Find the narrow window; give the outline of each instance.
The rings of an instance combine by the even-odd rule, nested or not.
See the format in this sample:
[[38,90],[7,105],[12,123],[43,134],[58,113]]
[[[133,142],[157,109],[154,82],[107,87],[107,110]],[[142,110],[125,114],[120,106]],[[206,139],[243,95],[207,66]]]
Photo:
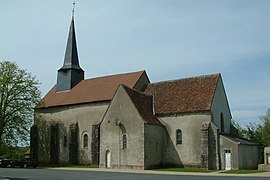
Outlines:
[[67,136],[64,136],[63,147],[67,147]]
[[224,132],[224,120],[223,113],[221,113],[220,118],[221,128],[221,132]]
[[123,134],[122,139],[123,137],[122,141],[123,139],[122,144],[122,149],[127,149],[127,134]]
[[84,148],[88,148],[88,135],[86,134],[84,134],[83,139],[84,144],[83,142],[84,145]]
[[176,132],[176,145],[181,144],[182,144],[182,131],[179,129],[177,129]]

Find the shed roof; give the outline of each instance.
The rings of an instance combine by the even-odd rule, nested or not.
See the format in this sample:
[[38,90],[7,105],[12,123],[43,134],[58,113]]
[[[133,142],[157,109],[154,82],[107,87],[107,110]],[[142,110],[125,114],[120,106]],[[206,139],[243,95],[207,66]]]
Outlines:
[[101,77],[84,80],[80,82],[74,87],[69,91],[60,92],[56,92],[56,86],[53,87],[45,96],[42,100],[40,104],[35,107],[37,108],[44,108],[58,106],[77,104],[93,102],[107,101],[111,100],[115,92],[120,84],[123,84],[133,89],[140,78],[146,71],[139,71],[137,72],[127,73]]
[[179,79],[177,80],[167,81],[155,83],[150,83],[146,88],[145,93],[152,94],[154,95],[154,102],[155,110],[157,114],[183,113],[195,112],[202,111],[210,111],[211,109],[213,99],[218,82],[218,81],[221,76],[220,74],[213,74],[211,75],[199,76],[195,77]]
[[230,140],[235,143],[242,145],[248,145],[255,146],[259,146],[259,144],[257,143],[252,142],[246,139],[241,138],[232,136],[233,135],[225,134],[227,135],[223,134],[222,136]]

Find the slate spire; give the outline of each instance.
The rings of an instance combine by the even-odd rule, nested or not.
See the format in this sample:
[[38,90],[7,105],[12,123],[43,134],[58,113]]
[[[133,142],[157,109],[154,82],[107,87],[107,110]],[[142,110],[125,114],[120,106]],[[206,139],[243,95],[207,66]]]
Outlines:
[[70,26],[68,38],[66,48],[64,62],[63,67],[60,69],[67,69],[72,68],[77,69],[81,69],[79,65],[79,61],[77,49],[76,39],[74,23],[74,18],[72,15],[72,18]]
[[75,31],[74,18],[74,9],[73,11],[72,19],[71,21],[68,38],[66,48],[64,62],[63,66],[58,70],[58,72],[56,90],[58,92],[71,90],[74,86],[82,80],[84,79],[84,73],[83,69],[79,66],[79,61],[77,48]]

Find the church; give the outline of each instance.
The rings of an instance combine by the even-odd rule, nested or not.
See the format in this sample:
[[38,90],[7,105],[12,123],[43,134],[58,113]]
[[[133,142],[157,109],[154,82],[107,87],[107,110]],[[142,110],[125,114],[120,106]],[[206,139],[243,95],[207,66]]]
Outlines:
[[102,168],[143,169],[149,169],[159,167],[197,167],[209,169],[256,169],[258,162],[258,145],[237,137],[237,131],[231,122],[232,117],[221,74],[213,74],[151,83],[145,70],[135,72],[85,79],[84,70],[80,67],[77,49],[74,20],[72,15],[63,66],[58,71],[57,82],[34,109],[34,124],[31,129],[31,156],[36,159],[42,164],[63,165],[67,164],[96,165]]

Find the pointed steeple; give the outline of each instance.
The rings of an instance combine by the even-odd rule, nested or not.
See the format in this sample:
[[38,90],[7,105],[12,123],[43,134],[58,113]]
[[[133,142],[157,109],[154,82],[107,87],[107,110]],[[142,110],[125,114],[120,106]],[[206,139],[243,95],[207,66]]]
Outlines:
[[77,69],[81,69],[79,65],[79,61],[77,49],[76,39],[74,23],[74,18],[72,15],[72,18],[70,26],[68,38],[67,42],[65,55],[63,67],[60,69],[71,69],[69,68]]
[[78,83],[82,80],[84,79],[84,73],[83,69],[79,66],[79,61],[77,48],[75,30],[74,19],[74,15],[73,13],[70,26],[68,38],[66,48],[64,62],[63,66],[58,70],[57,84],[56,89],[57,92],[63,91],[67,91],[71,89]]

